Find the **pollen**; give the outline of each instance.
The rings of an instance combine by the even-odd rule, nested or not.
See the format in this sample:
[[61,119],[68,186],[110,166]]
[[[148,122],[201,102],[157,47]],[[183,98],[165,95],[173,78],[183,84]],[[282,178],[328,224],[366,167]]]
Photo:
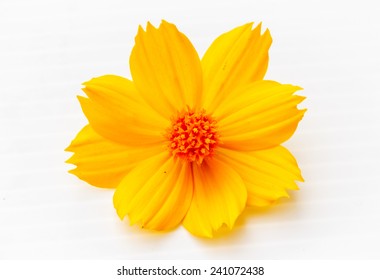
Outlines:
[[172,155],[179,157],[190,162],[196,162],[200,165],[205,158],[212,156],[216,147],[218,146],[219,140],[219,136],[217,132],[217,123],[211,116],[206,114],[205,111],[197,112],[190,110],[178,114],[177,118],[173,118],[172,125],[168,131],[167,137],[169,141],[168,147]]

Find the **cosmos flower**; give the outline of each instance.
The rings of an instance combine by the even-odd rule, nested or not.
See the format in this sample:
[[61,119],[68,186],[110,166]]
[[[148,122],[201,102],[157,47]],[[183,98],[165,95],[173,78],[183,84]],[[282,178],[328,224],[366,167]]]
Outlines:
[[287,149],[281,146],[295,131],[306,110],[298,110],[297,105],[305,98],[294,94],[300,87],[263,79],[268,65],[268,51],[272,41],[269,31],[261,32],[260,24],[253,29],[251,22],[223,34],[214,41],[201,59],[187,37],[176,29],[175,25],[163,21],[157,29],[148,23],[145,31],[140,26],[130,58],[131,80],[113,75],[105,75],[85,82],[83,90],[88,97],[78,96],[83,111],[89,122],[79,133],[67,149],[75,154],[67,161],[77,166],[70,172],[92,185],[105,188],[116,188],[113,202],[119,217],[123,219],[128,216],[130,223],[152,230],[163,231],[172,229],[181,224],[191,233],[198,236],[211,237],[222,227],[232,228],[237,218],[247,206],[267,206],[282,197],[288,197],[287,190],[298,189],[295,180],[303,181],[295,159]]

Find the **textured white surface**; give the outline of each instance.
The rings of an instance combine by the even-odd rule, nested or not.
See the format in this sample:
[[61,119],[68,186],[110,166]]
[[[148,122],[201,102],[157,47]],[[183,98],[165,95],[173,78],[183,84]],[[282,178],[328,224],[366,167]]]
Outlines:
[[[152,258],[227,259],[234,258],[279,259],[355,259],[380,258],[380,169],[380,104],[380,94],[378,82],[380,75],[380,26],[376,1],[304,1],[300,0],[276,1],[105,1],[47,0],[21,1],[1,0],[0,6],[0,259],[28,258],[67,259]],[[118,219],[112,205],[113,191],[93,188],[66,172],[71,167],[63,162],[70,156],[63,150],[86,122],[75,96],[80,93],[81,83],[93,77],[109,73],[129,76],[129,54],[133,44],[138,24],[144,25],[148,19],[157,25],[162,18],[175,23],[187,35],[201,55],[217,35],[248,21],[263,21],[264,27],[270,28],[274,41],[271,49],[269,70],[266,78],[300,85],[306,89],[302,93],[308,97],[304,104],[309,110],[294,136],[286,145],[296,157],[306,180],[299,191],[270,209],[253,209],[244,214],[231,234],[212,240],[203,240],[192,237],[181,227],[167,234],[155,234],[132,227]]]

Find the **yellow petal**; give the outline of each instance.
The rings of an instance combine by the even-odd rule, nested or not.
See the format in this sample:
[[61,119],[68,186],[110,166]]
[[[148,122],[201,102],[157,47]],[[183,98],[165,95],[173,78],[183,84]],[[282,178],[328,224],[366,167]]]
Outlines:
[[271,149],[251,152],[244,152],[222,149],[218,150],[220,158],[222,159],[237,171],[243,179],[248,189],[248,199],[247,204],[251,206],[265,206],[270,204],[282,197],[289,197],[287,190],[295,190],[299,188],[294,181],[303,181],[301,174],[296,161],[289,151],[281,145]]
[[185,228],[194,235],[206,237],[212,237],[214,232],[221,228],[225,224],[231,229],[244,208],[246,204],[247,194],[247,190],[243,181],[236,171],[215,157],[204,161],[202,165],[193,164],[194,192],[193,199],[188,212],[183,222]]
[[78,166],[69,172],[90,184],[99,187],[110,188],[114,188],[121,180],[136,164],[136,162],[159,152],[162,147],[154,147],[141,149],[128,147],[108,140],[99,135],[87,124],[79,133],[66,150],[75,153],[67,162]]
[[137,92],[132,82],[127,79],[121,77],[110,75],[95,78],[85,83],[83,90],[89,98],[78,96],[82,109],[94,130],[103,137],[118,143],[126,145],[139,146],[161,143],[163,139],[163,133],[169,124],[169,120],[166,120],[145,103],[141,97]]
[[137,35],[135,39],[135,45],[132,51],[130,59],[130,67],[133,80],[137,88],[141,93],[146,102],[152,106],[155,110],[167,118],[169,118],[178,111],[185,109],[187,105],[191,108],[198,107],[202,86],[201,66],[199,57],[193,46],[186,36],[178,31],[175,25],[163,21],[157,30],[149,22],[145,31],[140,27]]
[[[295,131],[306,110],[301,110],[297,109],[297,105],[305,99],[301,96],[293,95],[294,92],[302,88],[290,85],[284,85],[271,81],[258,81],[238,90],[230,95],[218,108],[215,115],[218,120],[219,131],[221,136],[222,147],[238,150],[257,150],[270,148],[278,145],[287,140]],[[233,96],[239,96],[234,99]]]
[[245,85],[254,81],[263,79],[268,65],[268,52],[272,39],[268,29],[261,36],[261,24],[252,30],[252,22],[245,25],[238,27],[222,35],[215,40],[206,52],[202,60],[204,90],[203,97],[204,107],[213,112],[214,108],[223,100],[225,95],[228,94],[236,88]]
[[114,197],[114,205],[121,220],[128,214],[131,224],[138,224],[145,228],[155,230],[168,230],[173,228],[181,222],[187,211],[192,198],[193,188],[190,166],[189,164],[179,159],[175,159],[167,152],[163,152],[140,163],[123,179],[117,188]]

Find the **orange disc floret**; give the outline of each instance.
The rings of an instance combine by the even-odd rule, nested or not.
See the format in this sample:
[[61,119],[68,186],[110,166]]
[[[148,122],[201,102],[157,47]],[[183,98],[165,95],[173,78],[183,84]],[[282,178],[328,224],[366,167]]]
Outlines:
[[178,114],[177,118],[174,118],[168,134],[169,144],[169,148],[172,154],[190,162],[196,161],[200,165],[205,158],[213,155],[213,153],[219,142],[219,137],[217,130],[216,121],[211,116],[206,114],[204,110],[197,113],[191,110],[189,110],[182,113]]

